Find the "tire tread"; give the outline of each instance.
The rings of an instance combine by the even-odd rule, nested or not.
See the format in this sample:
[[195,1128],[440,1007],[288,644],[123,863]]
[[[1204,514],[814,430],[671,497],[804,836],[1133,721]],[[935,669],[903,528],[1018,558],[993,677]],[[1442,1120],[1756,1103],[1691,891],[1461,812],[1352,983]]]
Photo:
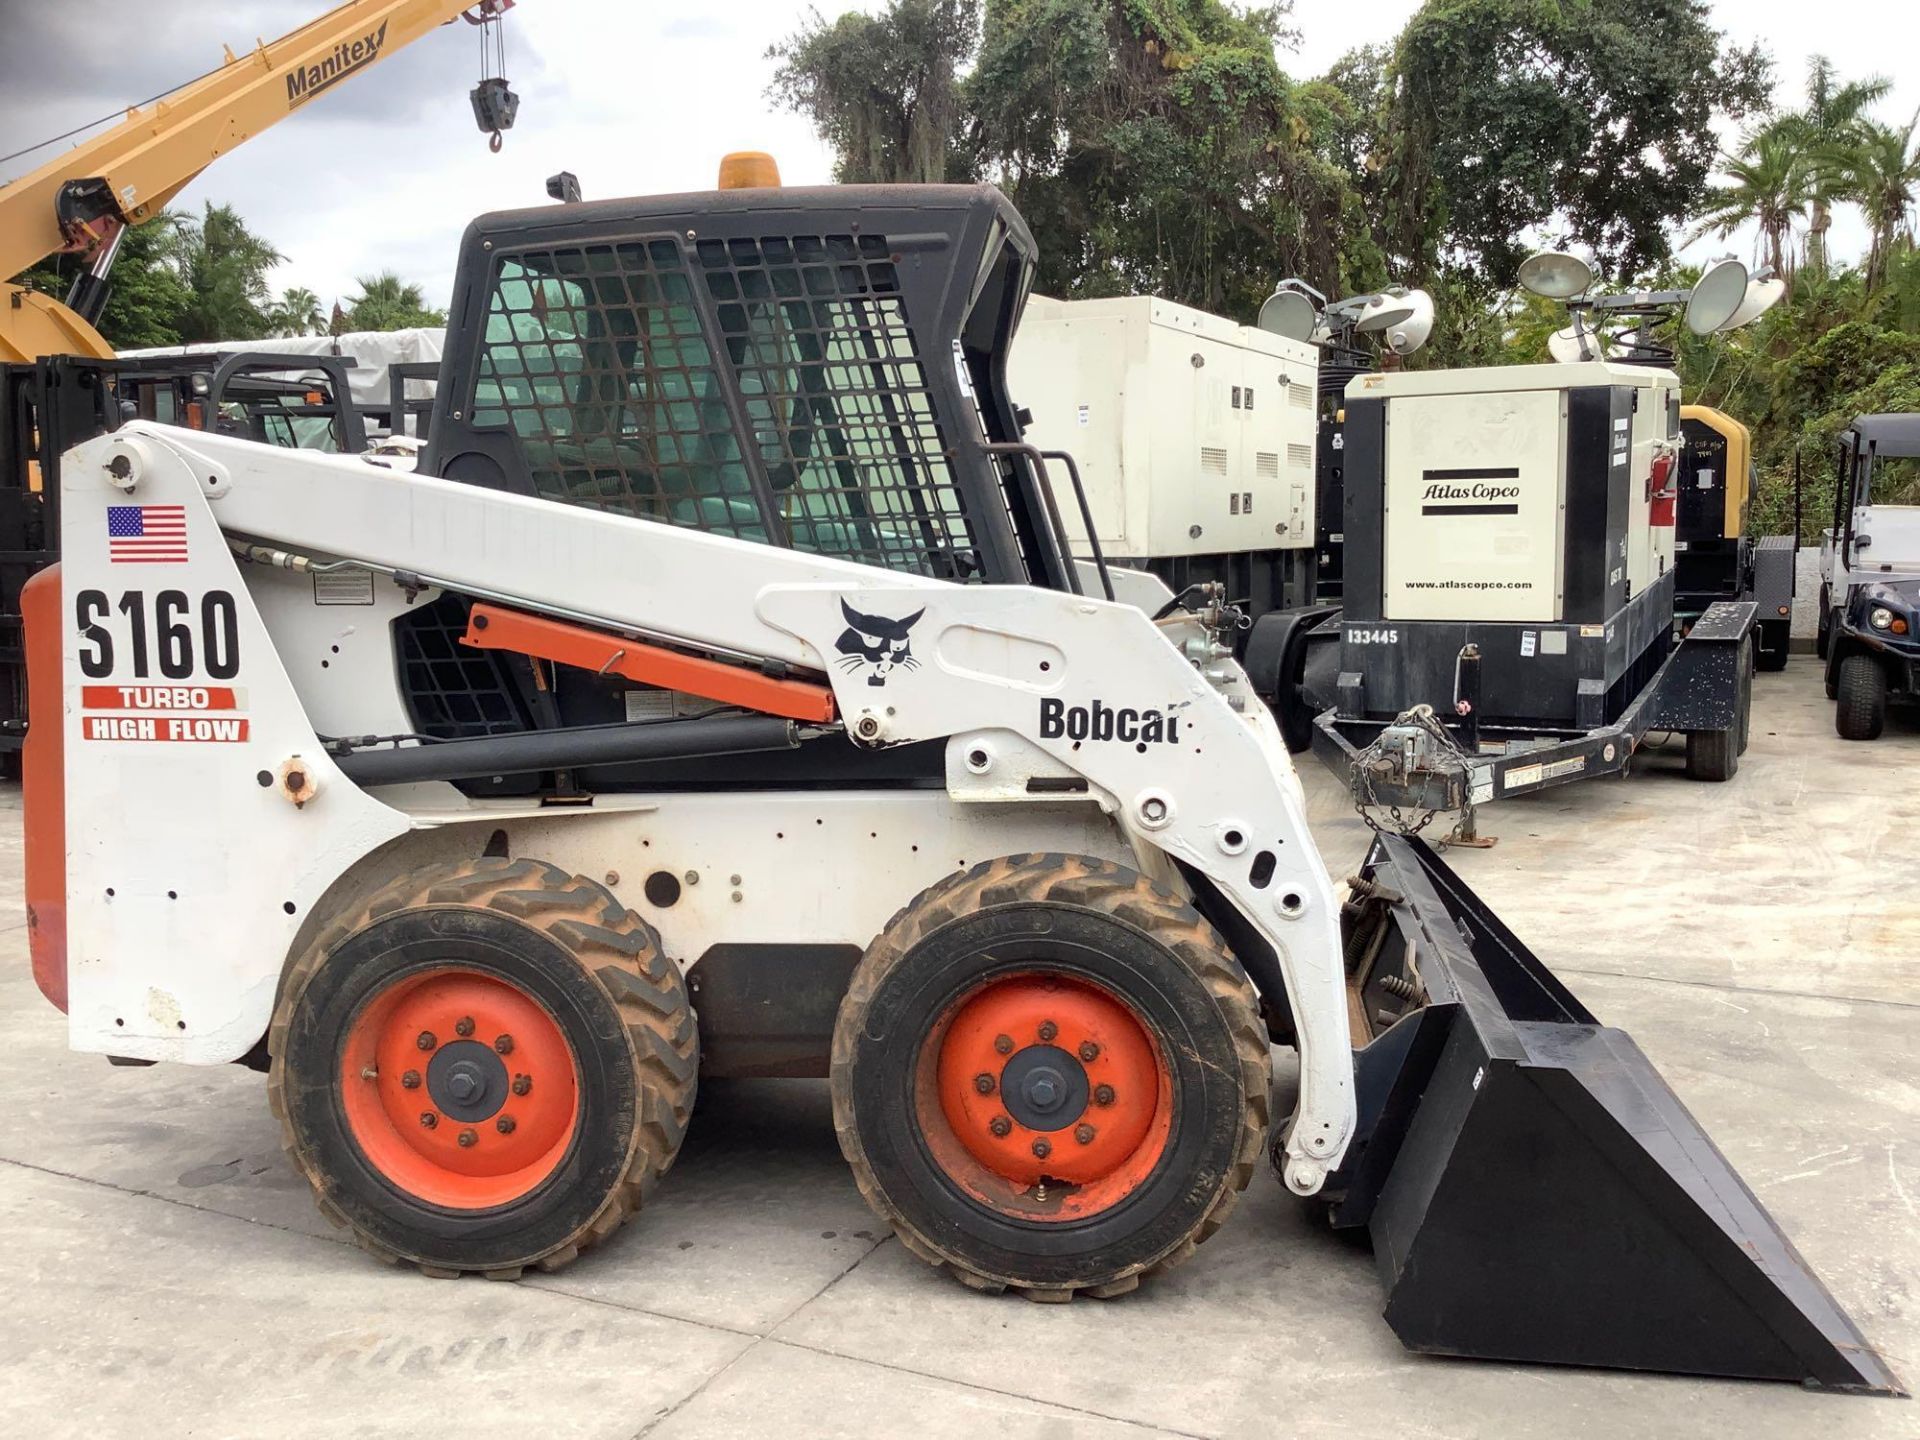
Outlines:
[[[654,928],[596,882],[535,858],[483,857],[461,862],[432,864],[405,873],[324,927],[288,970],[269,1032],[269,1106],[281,1125],[282,1149],[312,1187],[322,1213],[337,1226],[355,1228],[329,1196],[328,1178],[301,1151],[286,1104],[285,1040],[306,984],[329,955],[353,934],[377,920],[411,909],[457,907],[484,908],[524,922],[558,942],[602,987],[618,1010],[639,1078],[638,1110],[625,1169],[602,1208],[580,1230],[520,1265],[466,1268],[493,1278],[517,1278],[529,1265],[545,1272],[561,1268],[635,1216],[676,1158],[694,1104],[698,1075],[698,1036],[683,977],[664,953]],[[354,1229],[360,1247],[391,1263],[404,1258]],[[416,1261],[423,1274],[454,1275],[460,1270]]]
[[[1258,1166],[1270,1118],[1271,1052],[1255,989],[1214,928],[1187,902],[1162,885],[1116,863],[1084,856],[1052,853],[1008,856],[983,862],[934,884],[893,916],[856,968],[836,1024],[830,1082],[837,1137],[864,1200],[888,1224],[908,1252],[973,1288],[997,1293],[1012,1289],[1039,1303],[1060,1303],[1082,1294],[1103,1298],[1135,1290],[1141,1279],[1173,1269],[1225,1223]],[[850,1079],[851,1058],[860,1041],[860,1020],[889,971],[915,946],[944,925],[983,908],[1025,903],[1063,904],[1098,912],[1132,925],[1172,953],[1209,990],[1225,1019],[1238,1061],[1243,1101],[1239,1135],[1217,1196],[1190,1231],[1163,1254],[1121,1273],[1081,1285],[1029,1287],[975,1270],[922,1234],[887,1200],[855,1127]]]

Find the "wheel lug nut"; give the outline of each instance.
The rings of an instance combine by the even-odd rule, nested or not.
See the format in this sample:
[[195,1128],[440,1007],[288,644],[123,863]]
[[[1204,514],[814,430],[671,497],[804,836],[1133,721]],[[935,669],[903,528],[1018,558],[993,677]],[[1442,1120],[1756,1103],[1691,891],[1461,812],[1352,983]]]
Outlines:
[[416,1043],[418,1048],[423,1051],[433,1050],[437,1044],[436,1038],[431,1031],[421,1031],[417,1037]]
[[1097,1058],[1100,1052],[1100,1048],[1097,1043],[1090,1040],[1081,1043],[1078,1049],[1079,1058],[1084,1062],[1091,1062]]
[[994,1042],[994,1046],[997,1052],[1004,1055],[1010,1053],[1013,1048],[1013,1042],[1010,1036],[1002,1034],[997,1036]]
[[471,1017],[464,1017],[456,1022],[455,1029],[457,1034],[461,1037],[469,1037],[474,1033],[475,1023]]
[[418,1088],[421,1082],[421,1078],[419,1072],[415,1070],[408,1070],[400,1077],[403,1088],[411,1089]]
[[1005,1116],[995,1116],[989,1123],[989,1128],[994,1137],[1005,1138],[1011,1131],[1011,1121]]
[[1083,1145],[1089,1144],[1094,1140],[1096,1132],[1090,1124],[1081,1124],[1076,1127],[1075,1136],[1076,1141]]
[[503,1114],[496,1120],[496,1128],[502,1135],[513,1133],[516,1127],[516,1123],[512,1116]]
[[512,1052],[515,1045],[510,1034],[502,1034],[494,1041],[494,1047],[497,1053],[504,1055]]
[[419,1119],[421,1125],[425,1128],[432,1129],[437,1126],[438,1118],[436,1112],[421,1112]]
[[466,1129],[461,1131],[458,1137],[458,1142],[461,1147],[468,1148],[477,1143],[477,1133],[471,1129]]
[[1046,1159],[1051,1153],[1051,1142],[1044,1138],[1034,1140],[1032,1147],[1032,1152],[1036,1158]]
[[994,1089],[994,1080],[991,1074],[983,1072],[975,1077],[974,1084],[977,1092],[983,1095],[991,1094]]
[[1101,1084],[1094,1089],[1094,1102],[1101,1106],[1109,1106],[1114,1103],[1115,1093],[1112,1086],[1105,1084]]
[[1044,1042],[1050,1042],[1056,1038],[1058,1031],[1056,1024],[1049,1019],[1041,1023],[1038,1029],[1039,1038]]
[[523,1097],[530,1093],[531,1087],[531,1076],[524,1074],[516,1074],[512,1080],[511,1089],[514,1095]]

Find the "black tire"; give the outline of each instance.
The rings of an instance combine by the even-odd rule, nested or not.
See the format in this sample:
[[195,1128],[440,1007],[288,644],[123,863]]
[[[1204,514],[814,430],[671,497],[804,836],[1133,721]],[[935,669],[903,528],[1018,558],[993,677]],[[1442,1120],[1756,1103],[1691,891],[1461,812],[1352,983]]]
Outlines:
[[1748,642],[1748,658],[1744,658],[1739,670],[1739,683],[1737,733],[1737,754],[1744,755],[1748,749],[1750,740],[1754,666],[1758,653],[1758,634]]
[[1830,700],[1837,700],[1840,692],[1839,679],[1840,665],[1829,657],[1824,669],[1823,681],[1826,697]]
[[1816,634],[1816,656],[1823,661],[1828,659],[1831,646],[1832,623],[1831,614],[1830,587],[1822,585],[1819,597],[1819,612]]
[[[1129,869],[1087,857],[1048,855],[994,859],[928,889],[892,919],[858,966],[835,1025],[831,1083],[838,1138],[863,1196],[912,1254],[983,1291],[1017,1290],[1039,1301],[1117,1295],[1184,1260],[1223,1223],[1257,1166],[1269,1117],[1270,1052],[1253,987],[1211,926],[1188,904]],[[1117,1001],[1153,1041],[1168,1124],[1146,1170],[1124,1196],[1073,1218],[1021,1219],[1028,1196],[1045,1204],[1046,1179],[1018,1194],[1011,1206],[967,1190],[935,1149],[963,1144],[926,1105],[922,1079],[943,1055],[952,1016],[975,997],[1023,977],[1063,990],[1084,986]],[[1005,1062],[994,1104],[1016,1110],[1011,1078],[1030,1041]]]
[[1868,741],[1878,738],[1883,729],[1887,702],[1887,683],[1886,672],[1877,658],[1868,654],[1854,654],[1842,659],[1838,668],[1835,720],[1836,730],[1840,737],[1852,741]]
[[1274,709],[1283,741],[1290,754],[1303,754],[1311,748],[1315,714],[1298,683],[1284,683],[1278,697]]
[[1790,654],[1790,624],[1785,620],[1764,622],[1758,629],[1759,642],[1756,660],[1758,670],[1768,672],[1776,672],[1786,669]]
[[[536,859],[485,858],[430,866],[399,878],[324,929],[287,972],[270,1032],[270,1101],[290,1159],[312,1184],[321,1210],[378,1257],[413,1262],[432,1275],[472,1272],[513,1279],[529,1266],[553,1270],[607,1237],[636,1212],[678,1153],[696,1091],[698,1037],[683,978],[649,925],[598,884]],[[488,1071],[478,1099],[460,1115],[427,1058],[399,1078],[408,1093],[369,1091],[348,1097],[349,1069],[379,1017],[451,974],[535,1018],[536,1036],[454,1039],[435,1034],[434,1060],[463,1044],[484,1064],[499,1050],[501,1075]],[[534,1133],[530,1119],[515,1142],[511,1105],[526,1115],[552,1092],[524,1073],[505,1079],[508,1068],[535,1064],[540,1045],[572,1060],[572,1109],[563,1118],[538,1163],[552,1168],[506,1199],[444,1204],[402,1181],[439,1162],[406,1159],[407,1140],[386,1106],[417,1105],[460,1130],[458,1143],[481,1161]],[[370,1137],[401,1161],[384,1167],[362,1142]],[[357,1077],[376,1087],[393,1082],[375,1064]],[[389,1135],[366,1127],[367,1107],[388,1118]],[[470,1018],[445,1027],[456,1036],[474,1035]],[[471,1182],[442,1169],[450,1186]]]
[[1689,732],[1686,742],[1686,774],[1692,779],[1713,782],[1729,781],[1737,772],[1739,761],[1739,727],[1737,723],[1722,730]]

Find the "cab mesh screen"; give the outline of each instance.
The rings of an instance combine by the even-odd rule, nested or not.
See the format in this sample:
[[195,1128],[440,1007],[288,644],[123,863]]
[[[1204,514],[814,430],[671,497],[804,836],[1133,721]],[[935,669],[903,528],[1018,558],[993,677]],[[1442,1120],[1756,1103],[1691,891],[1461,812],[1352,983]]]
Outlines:
[[536,492],[545,498],[952,579],[977,573],[981,562],[953,478],[931,390],[884,237],[829,235],[701,240],[692,252],[670,237],[519,253],[500,261],[473,398],[473,423],[509,426],[522,440]]

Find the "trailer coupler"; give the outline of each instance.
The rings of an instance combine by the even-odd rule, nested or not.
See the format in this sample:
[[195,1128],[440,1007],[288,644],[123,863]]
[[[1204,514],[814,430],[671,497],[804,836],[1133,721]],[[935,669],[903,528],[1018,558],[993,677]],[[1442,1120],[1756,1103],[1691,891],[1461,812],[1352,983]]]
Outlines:
[[1599,1023],[1424,843],[1404,836],[1377,837],[1342,915],[1360,1107],[1357,1138],[1323,1192],[1335,1228],[1367,1227],[1387,1296],[1385,1318],[1408,1349],[1437,1354],[1799,1382],[1820,1388],[1901,1394],[1899,1382],[1628,1035]]

